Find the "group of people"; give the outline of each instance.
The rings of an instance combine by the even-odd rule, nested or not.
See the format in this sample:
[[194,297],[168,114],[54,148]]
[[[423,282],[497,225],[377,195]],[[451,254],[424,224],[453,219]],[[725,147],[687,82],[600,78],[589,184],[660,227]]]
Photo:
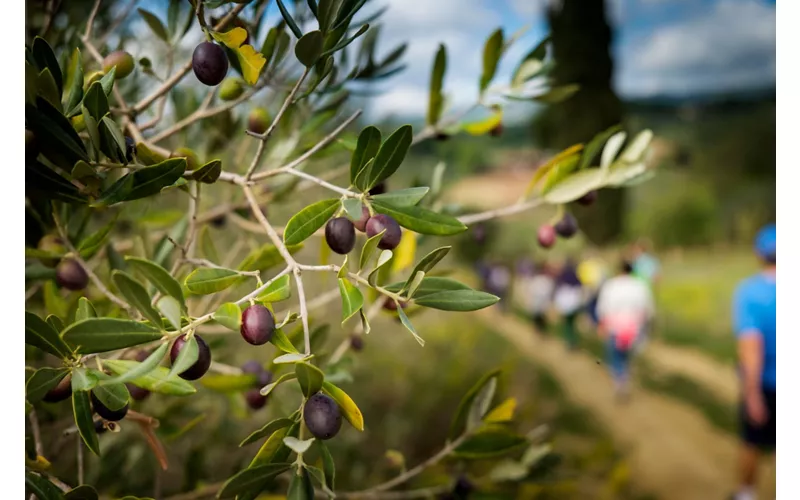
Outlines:
[[[598,254],[590,252],[579,263],[570,257],[559,265],[544,261],[534,263],[526,260],[518,264],[515,277],[506,266],[485,264],[479,268],[486,290],[506,299],[513,293],[539,332],[547,332],[553,311],[559,314],[563,338],[570,349],[578,348],[579,339],[575,320],[584,313],[606,345],[607,361],[614,382],[616,395],[623,401],[627,398],[630,385],[629,367],[632,355],[641,350],[651,332],[655,313],[654,288],[658,283],[660,266],[657,258],[651,254],[645,242],[638,242],[625,251],[614,271]],[[735,500],[754,500],[757,471],[762,451],[775,452],[776,437],[776,225],[771,224],[761,229],[755,238],[754,251],[762,266],[759,272],[741,282],[732,294],[732,324],[737,346],[741,401],[739,409],[741,438],[741,448],[738,474],[739,489],[730,497]]]
[[595,252],[589,250],[580,262],[571,257],[562,262],[521,260],[517,265],[514,274],[508,267],[498,264],[483,264],[479,269],[486,290],[506,299],[512,294],[540,334],[547,332],[550,326],[549,318],[557,314],[565,343],[571,351],[579,347],[578,318],[584,314],[607,344],[608,360],[619,396],[623,398],[628,394],[630,353],[642,346],[655,313],[652,289],[659,277],[659,261],[650,253],[648,243],[640,240],[626,249],[616,270]]

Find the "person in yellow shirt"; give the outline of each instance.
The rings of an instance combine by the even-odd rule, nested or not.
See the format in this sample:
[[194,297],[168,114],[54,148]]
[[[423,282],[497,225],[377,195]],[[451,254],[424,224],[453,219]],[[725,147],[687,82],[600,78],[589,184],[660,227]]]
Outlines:
[[595,325],[598,325],[598,317],[596,313],[596,305],[599,292],[601,286],[609,276],[607,263],[593,249],[587,252],[586,256],[580,263],[577,268],[577,275],[583,285],[588,298],[586,305],[587,312]]

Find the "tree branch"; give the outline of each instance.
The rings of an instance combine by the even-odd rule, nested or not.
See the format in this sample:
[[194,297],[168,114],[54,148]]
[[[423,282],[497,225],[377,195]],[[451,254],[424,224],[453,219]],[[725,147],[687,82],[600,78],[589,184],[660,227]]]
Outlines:
[[272,134],[286,111],[293,102],[293,100],[303,82],[309,73],[310,69],[306,67],[287,97],[269,127],[264,134],[256,136],[260,141],[257,151],[245,175],[245,180],[249,180],[256,169],[264,153],[266,142]]

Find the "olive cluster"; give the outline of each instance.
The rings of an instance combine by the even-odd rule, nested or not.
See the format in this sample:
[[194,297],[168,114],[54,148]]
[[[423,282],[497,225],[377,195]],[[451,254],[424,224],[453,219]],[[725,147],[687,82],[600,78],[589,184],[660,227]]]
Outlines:
[[[574,236],[578,231],[579,227],[576,219],[571,213],[565,213],[561,219],[554,225],[544,224],[539,227],[537,234],[537,239],[540,246],[544,248],[550,248],[555,244],[557,236],[568,239]],[[581,205],[586,206],[593,204],[597,198],[597,191],[591,191],[576,201]]]

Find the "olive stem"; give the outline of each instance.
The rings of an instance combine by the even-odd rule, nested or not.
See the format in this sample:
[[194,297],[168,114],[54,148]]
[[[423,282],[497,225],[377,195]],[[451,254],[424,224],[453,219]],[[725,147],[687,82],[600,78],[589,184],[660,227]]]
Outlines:
[[244,181],[249,181],[257,167],[263,155],[267,141],[274,131],[287,109],[293,102],[294,97],[297,93],[303,82],[309,73],[310,68],[306,67],[287,97],[267,130],[262,135],[258,136],[260,142],[255,156],[244,177]]
[[96,0],[96,1],[90,13],[87,23],[86,29],[83,36],[87,40],[91,35],[95,18],[99,10],[101,0]]
[[[401,296],[379,286],[373,286],[368,280],[353,272],[348,272],[348,276],[362,284],[374,289],[383,294],[395,300],[402,301],[406,301]],[[338,273],[342,267],[334,264],[318,266],[297,264],[297,267],[301,270],[316,272],[322,272],[329,271]]]
[[240,375],[243,373],[240,368],[220,363],[212,360],[209,369],[218,373],[229,375]]
[[76,435],[77,460],[78,478],[78,484],[84,484],[84,462],[83,443],[81,435]]

